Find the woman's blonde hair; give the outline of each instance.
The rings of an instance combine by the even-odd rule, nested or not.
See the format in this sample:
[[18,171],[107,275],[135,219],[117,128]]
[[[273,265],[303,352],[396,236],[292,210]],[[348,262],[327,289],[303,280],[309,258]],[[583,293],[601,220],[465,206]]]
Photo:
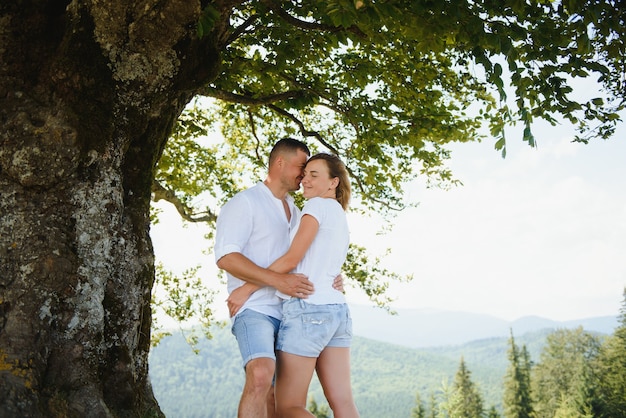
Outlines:
[[351,196],[351,188],[347,169],[344,163],[336,155],[327,153],[318,153],[309,158],[308,162],[315,160],[324,160],[328,168],[330,178],[339,178],[339,183],[336,189],[336,199],[340,204],[344,210],[347,210]]

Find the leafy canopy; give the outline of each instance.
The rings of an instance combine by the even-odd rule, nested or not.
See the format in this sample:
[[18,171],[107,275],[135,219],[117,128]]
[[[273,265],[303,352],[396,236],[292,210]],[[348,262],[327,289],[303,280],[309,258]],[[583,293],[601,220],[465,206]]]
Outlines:
[[[453,142],[493,140],[495,148],[506,154],[505,127],[520,124],[524,127],[522,139],[534,147],[533,123],[539,119],[555,124],[562,120],[575,126],[579,134],[572,140],[583,142],[612,136],[625,103],[626,21],[621,1],[581,0],[487,0],[483,1],[401,0],[204,1],[197,28],[198,40],[212,40],[221,52],[221,73],[198,92],[200,98],[183,114],[157,168],[154,186],[155,198],[172,201],[187,220],[214,221],[219,205],[254,179],[263,178],[265,159],[273,142],[282,136],[304,137],[314,151],[336,152],[348,165],[355,193],[353,208],[388,213],[411,204],[403,199],[403,185],[420,176],[432,185],[447,186],[456,182],[444,163],[451,156],[446,146]],[[593,95],[583,98],[575,88],[585,79],[598,84]],[[199,195],[208,196],[208,207],[194,207]]]
[[[260,169],[271,144],[281,136],[290,135],[307,138],[314,149],[338,153],[351,169],[359,201],[367,208],[403,208],[402,184],[420,174],[437,183],[453,180],[443,162],[450,156],[445,144],[494,138],[496,148],[505,151],[504,127],[520,123],[526,127],[522,139],[535,144],[531,124],[539,118],[554,123],[563,118],[578,127],[577,141],[585,142],[594,137],[609,138],[613,133],[625,100],[625,15],[616,1],[403,1],[341,0],[288,2],[267,0],[257,1],[207,3],[198,26],[199,37],[220,36],[222,72],[198,94],[214,99],[204,113],[193,107],[180,119],[187,132],[178,139],[175,134],[160,164],[157,180],[185,200],[190,192],[185,183],[197,181],[197,166],[168,158],[177,146],[195,152],[191,139],[199,135],[190,126],[222,130],[224,166],[205,166],[207,179],[200,189],[228,198],[236,191],[228,179],[239,174],[242,166]],[[575,85],[585,78],[598,82],[597,96],[577,100]],[[175,167],[182,175],[170,176]]]

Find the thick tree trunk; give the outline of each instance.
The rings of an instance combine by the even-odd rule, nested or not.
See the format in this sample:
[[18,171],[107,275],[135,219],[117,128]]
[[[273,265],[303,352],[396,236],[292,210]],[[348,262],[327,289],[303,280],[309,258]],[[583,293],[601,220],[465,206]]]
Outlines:
[[125,417],[161,415],[147,376],[151,317],[150,296],[155,272],[149,231],[150,187],[155,164],[176,118],[197,87],[217,74],[217,56],[207,40],[201,43],[193,37],[201,3],[192,0],[132,1],[36,1],[0,0],[0,417]]

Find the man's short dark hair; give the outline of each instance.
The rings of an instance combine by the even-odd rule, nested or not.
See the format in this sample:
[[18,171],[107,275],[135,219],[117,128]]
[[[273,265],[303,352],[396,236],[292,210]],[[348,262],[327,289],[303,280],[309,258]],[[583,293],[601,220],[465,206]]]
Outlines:
[[269,160],[270,166],[273,162],[279,155],[284,154],[291,153],[295,154],[299,150],[303,151],[307,156],[310,156],[310,151],[306,144],[299,140],[289,137],[285,137],[276,142],[272,149],[270,153]]

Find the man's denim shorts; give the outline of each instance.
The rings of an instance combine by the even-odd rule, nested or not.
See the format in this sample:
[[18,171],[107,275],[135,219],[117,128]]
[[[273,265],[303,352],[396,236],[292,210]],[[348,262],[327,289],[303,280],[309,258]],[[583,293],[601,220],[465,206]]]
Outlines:
[[340,347],[345,348],[350,347],[352,336],[352,321],[347,304],[332,304],[320,305],[310,304],[298,298],[293,298],[283,302],[283,319],[280,326],[276,348],[284,352],[307,357],[318,357],[325,347]]
[[275,344],[276,338],[281,321],[275,318],[250,309],[246,309],[235,316],[231,330],[238,343],[242,358],[244,368],[249,361],[258,358],[270,358],[276,361],[275,348]]

